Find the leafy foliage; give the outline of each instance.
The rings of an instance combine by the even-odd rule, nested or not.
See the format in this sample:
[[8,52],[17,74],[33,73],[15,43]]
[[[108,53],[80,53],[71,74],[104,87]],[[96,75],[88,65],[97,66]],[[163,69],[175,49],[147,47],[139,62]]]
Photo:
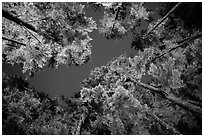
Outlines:
[[[140,108],[138,113],[142,113],[142,121],[138,121],[132,125],[132,129],[128,129],[134,132],[127,131],[127,128],[123,122],[122,122],[124,127],[119,128],[122,130],[120,134],[174,134],[178,132],[175,129],[179,130],[182,122],[188,124],[189,132],[194,132],[195,128],[198,127],[200,128],[199,118],[180,107],[158,95],[153,92],[149,92],[149,90],[144,89],[135,84],[135,82],[141,80],[146,73],[145,66],[143,67],[144,71],[138,71],[142,69],[133,67],[132,65],[136,66],[140,64],[138,61],[132,62],[133,59],[125,57],[125,55],[122,55],[117,58],[106,65],[96,69],[90,74],[90,78],[83,81],[82,85],[87,93],[85,99],[92,100],[102,99],[104,97],[93,96],[97,93],[102,95],[106,93],[105,97],[111,97],[115,99],[110,99],[114,102],[106,102],[111,105],[111,109],[115,108],[113,104],[117,104],[116,114],[123,112],[122,116],[127,118],[126,114],[123,113],[133,114],[138,111],[134,110],[130,112],[126,109],[121,111],[123,104],[125,108],[132,106],[129,104],[125,106],[129,99],[140,104]],[[151,85],[165,89],[167,94],[172,94],[184,98],[188,98],[185,93],[181,92],[187,87],[181,78],[182,71],[176,63],[176,59],[170,57],[168,62],[160,63],[160,69],[154,64],[152,63],[147,71],[150,75],[154,76],[150,84]],[[141,53],[133,58],[139,58],[146,62],[145,59],[149,58],[151,54],[145,54],[145,52],[139,52]],[[94,89],[99,87],[103,86],[106,91],[103,91],[103,93],[90,90],[90,88]],[[190,119],[196,123],[191,127],[189,123],[181,117],[187,117],[185,118]],[[139,117],[134,115],[134,119],[130,119],[130,123]],[[134,127],[133,125],[137,123],[140,125]],[[119,89],[121,96],[117,94]],[[113,134],[118,134],[117,132],[113,132]],[[141,130],[136,128],[141,127]],[[138,75],[135,75],[136,71]],[[149,52],[153,54],[154,56],[153,52]],[[121,117],[121,122],[123,120]],[[165,128],[165,126],[170,128]],[[181,131],[183,133],[187,132]],[[126,131],[123,131],[124,128]],[[144,50],[147,52],[148,50]]]
[[[50,99],[47,94],[42,92],[38,92],[33,89],[28,87],[28,82],[23,80],[19,77],[14,76],[10,76],[4,73],[3,79],[2,102],[2,120],[3,118],[2,125],[3,123],[2,130],[2,134],[8,134],[12,135],[17,134],[41,134],[39,135],[46,134],[75,134],[76,121],[80,114],[80,110],[78,104],[76,104],[76,101],[72,101],[71,99],[64,101],[57,98]],[[62,105],[63,101],[65,105]],[[67,101],[67,106],[66,103]]]
[[91,46],[90,41],[92,40],[88,35],[88,33],[93,31],[96,27],[96,23],[90,17],[86,17],[84,11],[84,5],[77,3],[30,3],[22,3],[3,3],[3,9],[9,11],[11,15],[16,17],[21,20],[25,21],[31,25],[35,28],[37,33],[33,33],[27,28],[21,24],[16,24],[12,21],[5,18],[3,18],[2,31],[3,29],[3,36],[4,36],[10,39],[13,39],[25,44],[26,46],[21,45],[10,41],[3,41],[3,52],[6,56],[6,61],[11,64],[18,63],[22,64],[24,74],[27,70],[31,73],[34,73],[48,64],[57,67],[62,64],[71,65],[81,65],[89,61],[91,57]]
[[115,2],[109,3],[111,2],[107,3],[101,3],[104,7],[106,11],[104,13],[103,17],[100,21],[99,32],[103,35],[108,39],[116,39],[121,38],[126,36],[128,32],[136,26],[140,26],[141,22],[141,19],[148,20],[148,18],[149,12],[147,12],[143,5],[143,3],[131,3],[123,2],[124,3]]
[[[134,57],[129,57],[124,53],[115,58],[104,66],[98,67],[91,71],[90,76],[81,83],[81,91],[77,93],[72,97],[64,97],[51,99],[44,93],[35,91],[34,89],[28,87],[28,83],[20,78],[3,74],[2,104],[3,112],[3,134],[53,134],[86,135],[99,134],[103,135],[140,134],[201,134],[202,122],[202,52],[202,43],[200,30],[198,28],[187,30],[183,20],[176,17],[173,24],[170,14],[168,19],[160,19],[149,24],[147,30],[140,33],[137,30],[142,20],[148,20],[149,13],[145,8],[143,3],[125,3],[112,2],[110,3],[95,3],[99,7],[103,6],[105,10],[103,17],[100,21],[99,32],[109,39],[115,39],[122,38],[130,32],[132,32],[133,36],[132,46],[140,50]],[[3,53],[7,62],[14,63],[23,63],[24,71],[28,70],[33,73],[49,62],[49,65],[58,66],[61,64],[68,64],[83,65],[90,57],[90,38],[87,34],[97,27],[92,19],[85,16],[83,4],[77,3],[3,3],[4,10],[9,11],[9,16],[15,16],[19,20],[27,21],[37,30],[35,34],[31,32],[26,26],[22,24],[14,25],[14,21],[5,16],[3,23]],[[149,80],[145,83],[145,77]]]

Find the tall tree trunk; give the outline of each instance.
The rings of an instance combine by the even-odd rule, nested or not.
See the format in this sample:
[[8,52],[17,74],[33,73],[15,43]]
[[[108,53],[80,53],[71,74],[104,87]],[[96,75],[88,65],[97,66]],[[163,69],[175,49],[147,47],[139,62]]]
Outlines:
[[138,82],[133,82],[138,85],[139,85],[144,88],[157,93],[161,95],[164,99],[165,98],[170,101],[187,110],[194,113],[202,115],[202,108],[201,108],[186,101],[182,100],[179,98],[173,96],[165,92],[164,90],[156,88],[152,86],[148,85],[144,83]]

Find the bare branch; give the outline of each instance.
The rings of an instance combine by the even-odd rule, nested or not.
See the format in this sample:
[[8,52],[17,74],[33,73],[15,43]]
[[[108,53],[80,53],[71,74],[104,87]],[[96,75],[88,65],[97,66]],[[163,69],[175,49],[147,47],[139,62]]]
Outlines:
[[76,130],[76,135],[80,135],[81,130],[81,126],[85,118],[85,114],[83,113],[80,120]]
[[[116,15],[114,20],[117,21],[120,11],[121,8],[119,6],[117,9]],[[115,24],[114,22],[112,29],[113,32],[115,25]]]
[[47,20],[47,18],[42,19],[32,20],[28,21],[29,23],[34,22],[42,21],[43,20]]
[[194,113],[201,114],[202,114],[202,108],[199,107],[186,101],[182,100],[181,99],[169,94],[165,91],[161,89],[157,88],[154,87],[144,83],[139,82],[135,82],[135,80],[133,80],[134,83],[141,86],[142,87],[149,90],[157,93],[163,96],[163,98],[165,98],[181,107],[185,109]]
[[176,129],[165,122],[153,113],[147,110],[146,113],[147,114],[154,118],[155,120],[168,130],[171,130],[169,131],[173,132],[174,135],[180,135],[182,134],[178,131]]
[[157,56],[151,60],[147,62],[149,63],[146,64],[148,64],[163,56],[168,53],[169,53],[174,50],[178,48],[184,46],[182,45],[192,40],[194,40],[202,36],[202,33],[200,33],[194,36],[190,37],[189,37],[177,42],[178,43],[180,43],[178,46],[174,47],[163,53]]
[[26,44],[19,42],[15,40],[10,39],[5,37],[2,37],[3,40],[5,40],[18,44],[25,46],[26,46]]
[[115,18],[115,22],[117,20],[121,9],[122,8],[118,7],[117,10]]
[[174,6],[161,20],[160,22],[159,22],[148,32],[147,33],[145,36],[147,36],[148,35],[158,27],[169,15],[182,3],[180,2]]
[[7,11],[3,9],[2,10],[2,16],[7,19],[12,21],[22,26],[22,25],[31,30],[37,33],[39,32],[31,25],[16,17],[11,14]]
[[[17,17],[14,16],[7,11],[3,9],[2,10],[2,16],[7,19],[14,22],[19,25],[21,26],[25,26],[24,27],[37,33],[40,35],[41,35],[39,31],[38,33],[38,30],[34,29],[36,28],[30,24],[29,24],[26,22],[22,20]],[[43,35],[45,35],[51,39],[55,42],[59,44],[62,44],[58,41],[54,38],[54,37],[49,35],[44,32],[43,31]]]
[[41,41],[33,34],[32,35],[32,31],[31,33],[25,26],[22,27],[26,29],[26,31],[27,31],[40,43],[42,44],[40,45],[43,45]]

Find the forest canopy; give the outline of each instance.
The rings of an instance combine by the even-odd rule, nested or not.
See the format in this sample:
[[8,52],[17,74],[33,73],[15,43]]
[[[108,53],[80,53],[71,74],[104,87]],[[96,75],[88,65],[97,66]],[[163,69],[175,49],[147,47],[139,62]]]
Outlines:
[[[28,72],[28,76],[31,77],[47,66],[56,69],[61,65],[65,65],[70,66],[74,65],[78,67],[91,61],[92,46],[90,42],[93,39],[88,35],[94,30],[98,30],[103,37],[109,40],[125,39],[131,33],[131,44],[132,50],[137,50],[138,53],[132,57],[128,57],[125,52],[112,60],[105,65],[93,69],[88,77],[81,82],[81,90],[71,97],[65,96],[50,98],[46,93],[38,91],[30,87],[28,81],[18,76],[13,76],[3,73],[2,78],[2,134],[34,135],[49,134],[88,135],[133,135],[137,134],[150,135],[154,134],[177,135],[184,134],[189,135],[202,134],[202,15],[202,3],[162,3],[158,10],[161,18],[155,20],[153,17],[157,10],[149,10],[143,2],[91,2],[85,3],[63,2],[2,2],[2,62],[10,64],[21,64],[23,73]],[[91,17],[86,16],[85,8],[92,8],[97,12],[102,12],[103,14],[98,23]],[[148,23],[147,28],[140,28],[143,22]],[[148,77],[148,82],[144,82],[144,77]]]

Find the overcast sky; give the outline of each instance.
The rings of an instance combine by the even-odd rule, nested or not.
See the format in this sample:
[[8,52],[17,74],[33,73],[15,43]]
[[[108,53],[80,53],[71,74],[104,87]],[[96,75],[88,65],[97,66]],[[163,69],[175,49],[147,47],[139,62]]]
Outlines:
[[[76,66],[69,67],[65,66],[61,66],[57,69],[47,68],[40,72],[35,74],[34,78],[30,81],[30,85],[34,87],[37,91],[43,91],[49,94],[51,97],[64,95],[71,95],[76,92],[80,92],[80,83],[83,79],[88,78],[89,75],[91,70],[92,70],[96,67],[101,67],[99,66],[105,65],[115,57],[119,56],[123,51],[124,50],[125,50],[128,56],[133,55],[134,55],[138,52],[130,48],[131,39],[131,35],[125,39],[117,40],[118,41],[112,40],[107,40],[100,35],[98,31],[99,30],[94,30],[90,35],[90,36],[93,40],[91,41],[92,47],[92,57],[91,62],[84,65],[75,67]],[[2,70],[12,74],[22,75],[20,66],[16,65],[13,67],[10,65],[3,64],[2,66]],[[86,8],[86,15],[88,16],[92,16],[94,20],[98,23],[98,19],[102,17],[103,12],[96,11],[96,13],[91,6],[90,8]],[[147,7],[151,9],[154,9],[160,5],[159,3],[149,3],[148,2]],[[144,28],[146,24],[143,24]]]

